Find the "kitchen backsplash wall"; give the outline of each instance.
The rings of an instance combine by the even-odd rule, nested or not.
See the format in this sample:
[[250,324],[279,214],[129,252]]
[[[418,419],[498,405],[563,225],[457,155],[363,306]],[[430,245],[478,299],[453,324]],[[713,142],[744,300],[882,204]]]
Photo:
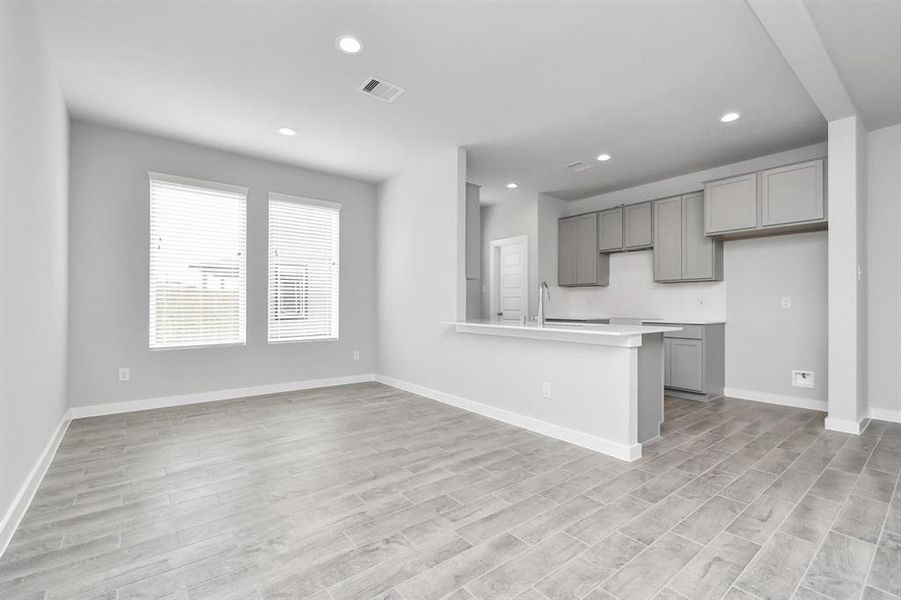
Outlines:
[[691,320],[726,320],[726,282],[678,284],[662,284],[653,282],[653,251],[647,251],[611,254],[610,269],[610,284],[606,287],[572,288],[555,288],[546,309],[549,316],[590,318],[596,316],[639,317]]

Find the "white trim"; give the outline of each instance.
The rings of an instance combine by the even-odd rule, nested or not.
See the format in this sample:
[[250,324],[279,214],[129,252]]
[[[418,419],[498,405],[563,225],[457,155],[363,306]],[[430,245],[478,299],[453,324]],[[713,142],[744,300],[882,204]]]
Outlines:
[[493,320],[497,318],[497,313],[500,312],[497,279],[499,272],[498,264],[501,247],[510,245],[521,244],[522,248],[522,259],[521,263],[522,277],[521,289],[523,301],[523,307],[520,311],[526,318],[530,320],[530,286],[534,283],[530,281],[529,235],[521,235],[489,241],[489,256],[489,318]]
[[858,435],[864,431],[869,424],[869,419],[864,417],[857,421],[826,417],[824,425],[826,430],[835,431]]
[[901,423],[901,409],[887,409],[870,407],[868,413],[870,419],[897,423]]
[[148,176],[150,181],[158,181],[192,187],[203,188],[215,190],[247,196],[249,191],[249,187],[211,181],[202,180],[167,174],[158,172],[148,171]]
[[726,387],[724,390],[724,396],[734,398],[791,407],[828,412],[828,404],[826,401],[757,391]]
[[293,203],[303,204],[328,208],[340,211],[342,206],[340,202],[321,200],[303,197],[276,192],[269,192],[268,197],[269,201],[295,202]]
[[56,453],[58,447],[71,421],[70,411],[66,411],[56,429],[48,441],[43,451],[29,473],[2,519],[0,523],[0,556],[2,556],[27,510]]
[[372,374],[357,375],[245,387],[171,396],[76,407],[71,408],[71,419],[123,413],[153,409],[194,404],[270,394],[374,381],[376,377]]
[[642,456],[642,444],[626,445],[530,417],[432,389],[416,384],[377,374],[375,381],[415,394],[518,427],[596,451],[622,460],[633,461]]

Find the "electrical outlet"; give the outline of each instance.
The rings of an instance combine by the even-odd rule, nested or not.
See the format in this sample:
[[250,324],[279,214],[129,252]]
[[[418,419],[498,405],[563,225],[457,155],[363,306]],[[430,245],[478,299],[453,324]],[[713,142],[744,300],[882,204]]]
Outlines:
[[355,361],[359,361],[360,359],[360,352],[359,350],[355,350],[353,353],[353,360]]
[[790,309],[792,304],[792,298],[790,297],[782,297],[781,300],[781,308],[786,309]]
[[792,370],[792,386],[804,388],[814,388],[814,372],[802,370]]
[[548,382],[543,382],[542,385],[542,394],[543,398],[548,399],[552,398],[551,397],[551,384]]
[[118,368],[118,380],[121,382],[125,382],[130,381],[130,368],[126,367]]

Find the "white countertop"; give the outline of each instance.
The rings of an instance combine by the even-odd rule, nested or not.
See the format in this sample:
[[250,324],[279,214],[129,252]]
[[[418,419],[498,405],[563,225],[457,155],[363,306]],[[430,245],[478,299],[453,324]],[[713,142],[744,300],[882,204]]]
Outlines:
[[671,324],[702,325],[726,324],[726,320],[701,320],[679,319],[654,319],[652,320],[644,320],[643,323],[658,324]]
[[607,319],[639,319],[642,323],[653,324],[677,324],[702,325],[725,324],[727,321],[720,319],[689,319],[667,318],[651,318],[631,317],[596,315],[586,317],[582,316],[572,317],[552,316],[546,318],[561,321],[567,321],[578,322]]
[[563,341],[632,347],[641,345],[641,336],[682,330],[681,328],[658,325],[648,325],[548,323],[543,327],[538,327],[536,323],[520,324],[486,320],[472,320],[466,321],[444,322],[455,327],[457,332],[558,341]]

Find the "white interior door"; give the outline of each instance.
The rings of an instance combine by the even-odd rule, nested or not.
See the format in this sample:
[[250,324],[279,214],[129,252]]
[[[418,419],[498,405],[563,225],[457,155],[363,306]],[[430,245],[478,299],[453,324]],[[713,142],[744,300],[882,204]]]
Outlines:
[[504,321],[519,322],[524,316],[528,318],[529,311],[528,300],[528,236],[519,236],[514,238],[508,238],[491,242],[491,305],[494,318]]

